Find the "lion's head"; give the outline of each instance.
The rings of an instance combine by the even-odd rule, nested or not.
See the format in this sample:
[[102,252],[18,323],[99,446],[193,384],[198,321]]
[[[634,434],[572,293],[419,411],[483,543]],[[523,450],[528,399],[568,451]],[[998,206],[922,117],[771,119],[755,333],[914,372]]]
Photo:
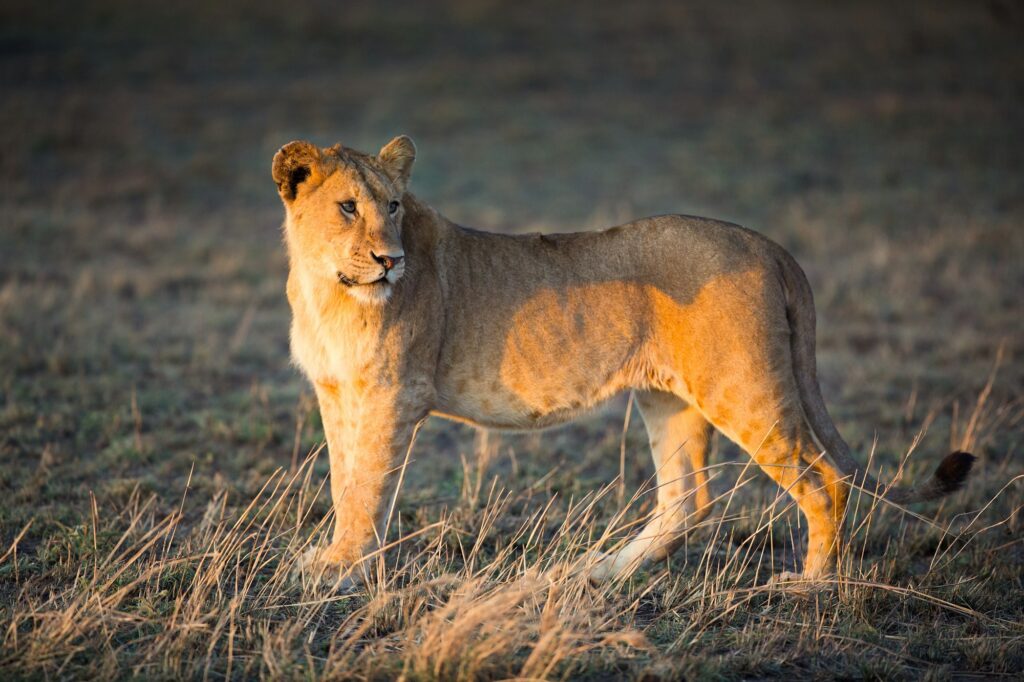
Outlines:
[[403,197],[415,157],[415,147],[409,137],[399,136],[384,146],[376,156],[364,154],[338,145],[328,148],[319,148],[309,142],[295,141],[282,146],[273,159],[272,174],[286,210],[286,236],[294,267],[300,267],[307,275],[332,280],[361,303],[384,303],[390,295],[393,285],[402,277],[406,265],[402,239]]

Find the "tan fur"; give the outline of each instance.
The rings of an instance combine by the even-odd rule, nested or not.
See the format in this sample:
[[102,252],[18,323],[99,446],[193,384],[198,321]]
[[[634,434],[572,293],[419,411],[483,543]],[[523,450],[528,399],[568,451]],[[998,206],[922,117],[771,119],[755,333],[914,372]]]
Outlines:
[[[659,485],[657,508],[648,525],[622,550],[598,561],[595,578],[619,574],[672,550],[686,525],[709,511],[705,448],[712,425],[741,446],[795,499],[808,521],[809,539],[803,575],[816,578],[833,571],[851,475],[865,481],[828,418],[813,373],[813,303],[802,271],[782,248],[755,233],[723,222],[683,216],[654,217],[600,232],[552,235],[504,236],[460,228],[405,191],[416,149],[402,136],[373,157],[338,146],[322,150],[302,141],[288,144],[274,157],[273,174],[286,208],[285,234],[290,264],[288,296],[293,312],[291,339],[294,359],[315,385],[330,451],[331,485],[337,520],[332,544],[317,556],[324,563],[347,565],[357,560],[380,531],[375,528],[387,476],[408,448],[416,425],[431,413],[495,429],[532,429],[561,424],[624,390],[634,390],[650,436]],[[401,264],[387,273],[375,256],[402,256]],[[837,451],[838,457],[822,456],[816,438]],[[357,213],[350,217],[338,205],[355,200]],[[402,202],[393,215],[388,208],[391,201]]]

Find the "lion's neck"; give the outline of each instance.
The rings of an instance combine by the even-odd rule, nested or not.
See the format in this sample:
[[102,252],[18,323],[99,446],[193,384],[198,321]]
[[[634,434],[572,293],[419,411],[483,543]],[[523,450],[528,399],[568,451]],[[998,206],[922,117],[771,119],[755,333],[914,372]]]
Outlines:
[[432,259],[439,241],[453,229],[451,224],[432,207],[412,194],[408,192],[402,201],[406,212],[403,224],[403,239],[407,252],[412,251],[421,257],[425,255]]
[[341,378],[351,375],[374,354],[374,337],[379,337],[383,322],[381,307],[361,305],[336,282],[316,277],[293,264],[288,280],[287,291],[292,312],[291,347],[293,359],[312,381]]

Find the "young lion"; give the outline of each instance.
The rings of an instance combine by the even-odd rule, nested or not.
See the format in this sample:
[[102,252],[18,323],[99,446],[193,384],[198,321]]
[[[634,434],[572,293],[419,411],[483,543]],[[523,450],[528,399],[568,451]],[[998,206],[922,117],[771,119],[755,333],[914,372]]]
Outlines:
[[929,480],[914,488],[880,487],[854,458],[829,417],[815,377],[815,308],[803,271],[784,249],[758,234],[725,222],[677,215],[649,218],[595,233],[507,236],[461,228],[406,191],[415,155],[413,141],[401,135],[373,156],[337,145],[323,149],[299,140],[283,146],[273,158],[272,174],[285,207],[285,235],[290,265],[287,293],[293,313],[291,344],[294,360],[315,386],[328,442],[336,522],[332,543],[313,555],[319,564],[352,566],[373,539],[387,473],[409,446],[416,426],[432,413],[490,429],[539,429],[562,423],[625,390],[634,390],[649,436],[658,484],[657,506],[646,526],[620,550],[594,562],[593,579],[620,575],[674,550],[686,526],[710,511],[705,455],[712,426],[743,447],[772,478],[792,496],[807,519],[809,537],[802,577],[816,580],[834,571],[848,489],[858,485],[899,503],[933,499],[960,488],[975,458],[959,451],[946,457]]

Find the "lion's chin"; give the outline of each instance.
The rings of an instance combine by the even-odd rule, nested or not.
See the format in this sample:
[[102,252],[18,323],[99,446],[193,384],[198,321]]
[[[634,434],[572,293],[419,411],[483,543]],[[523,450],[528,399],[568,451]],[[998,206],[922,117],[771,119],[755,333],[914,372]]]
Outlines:
[[347,293],[353,297],[357,302],[367,305],[380,305],[387,302],[391,295],[393,288],[392,284],[385,280],[379,280],[373,283],[346,287]]

